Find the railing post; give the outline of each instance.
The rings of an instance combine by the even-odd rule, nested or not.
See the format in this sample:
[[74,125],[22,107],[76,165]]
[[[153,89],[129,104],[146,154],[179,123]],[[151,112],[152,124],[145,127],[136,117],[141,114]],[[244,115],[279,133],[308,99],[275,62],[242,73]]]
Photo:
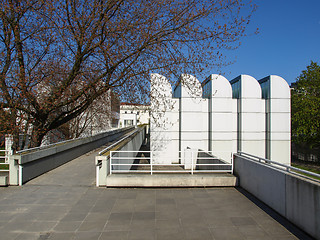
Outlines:
[[152,174],[153,168],[153,162],[152,164],[153,160],[152,156],[153,152],[151,150],[150,152],[150,171],[152,176],[153,172]]
[[194,162],[193,164],[194,160],[194,153],[195,152],[191,151],[191,173],[193,176],[193,168]]
[[112,157],[113,151],[110,151],[110,176],[112,173]]
[[19,186],[22,186],[23,184],[22,176],[23,172],[22,173],[23,168],[22,165],[19,164],[19,179],[18,177]]
[[233,176],[234,162],[234,155],[231,151],[231,173]]
[[99,187],[100,183],[99,185],[99,166],[97,163],[96,168],[96,187]]

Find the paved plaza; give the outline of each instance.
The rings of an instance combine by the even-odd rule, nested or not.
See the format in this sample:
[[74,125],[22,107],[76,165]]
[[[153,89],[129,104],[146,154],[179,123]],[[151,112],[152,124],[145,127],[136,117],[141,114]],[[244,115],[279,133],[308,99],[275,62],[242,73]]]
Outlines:
[[295,239],[301,238],[308,239],[304,234],[262,204],[254,200],[240,189],[232,188],[208,188],[140,189],[111,189],[95,187],[95,174],[94,157],[99,150],[95,150],[29,182],[22,187],[14,187],[0,188],[0,239],[4,240],[21,239],[59,239],[63,240],[74,239],[140,239],[164,239],[168,240],[189,239]]

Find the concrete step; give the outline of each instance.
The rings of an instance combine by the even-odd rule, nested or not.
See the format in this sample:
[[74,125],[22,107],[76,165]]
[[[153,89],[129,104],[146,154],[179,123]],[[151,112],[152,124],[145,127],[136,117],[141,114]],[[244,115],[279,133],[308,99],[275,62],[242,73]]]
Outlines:
[[149,175],[151,174],[121,174],[118,173],[107,176],[107,187],[233,187],[238,185],[238,181],[236,176],[226,173],[214,173],[207,174],[199,173],[191,175],[192,174],[163,174],[165,173]]
[[0,186],[8,186],[8,176],[6,175],[0,175]]

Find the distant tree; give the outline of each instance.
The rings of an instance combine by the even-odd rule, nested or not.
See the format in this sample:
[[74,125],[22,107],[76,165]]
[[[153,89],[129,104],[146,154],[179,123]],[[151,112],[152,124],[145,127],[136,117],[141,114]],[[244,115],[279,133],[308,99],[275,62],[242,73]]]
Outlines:
[[220,66],[223,62],[221,49],[228,49],[237,47],[255,8],[249,0],[190,0],[186,1],[174,0],[161,0],[157,1],[141,0],[130,1],[126,0],[9,0],[0,2],[0,109],[9,109],[11,117],[10,126],[16,143],[19,134],[31,133],[31,147],[40,145],[44,136],[50,131],[59,127],[80,115],[98,98],[111,88],[124,98],[131,99],[135,96],[143,96],[149,89],[149,72],[156,72],[169,76],[185,73],[198,73],[209,67]]
[[293,142],[306,145],[312,148],[316,147],[320,147],[320,66],[315,62],[311,61],[311,63],[302,73],[297,79],[297,81],[293,84],[292,97],[292,138]]

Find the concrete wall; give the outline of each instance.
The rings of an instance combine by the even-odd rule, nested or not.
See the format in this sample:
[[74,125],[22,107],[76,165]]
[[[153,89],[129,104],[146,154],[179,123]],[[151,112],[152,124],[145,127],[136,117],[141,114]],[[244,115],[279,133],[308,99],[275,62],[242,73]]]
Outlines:
[[252,77],[248,75],[240,75],[240,76],[231,81],[231,83],[233,90],[233,96],[238,102],[237,111],[238,115],[237,120],[237,130],[238,134],[237,138],[238,142],[237,147],[237,151],[241,151],[249,153],[261,157],[265,157],[265,102],[262,98],[261,88],[257,80]]
[[124,128],[103,133],[90,137],[77,139],[53,145],[54,146],[33,149],[11,156],[10,163],[10,178],[9,176],[10,185],[18,185],[20,180],[20,185],[42,174],[51,170],[76,158],[90,151],[103,145],[120,137],[135,128]]
[[[197,149],[208,150],[208,117],[208,100],[203,98],[202,97],[202,88],[200,82],[194,76],[186,74],[182,74],[179,81],[174,91],[174,97],[179,99],[179,151],[184,151],[188,148],[193,148]],[[185,161],[182,153],[181,158],[181,164],[184,164]]]
[[232,90],[231,85],[227,79],[220,75],[213,74],[208,78],[207,78],[203,85],[204,90],[203,95],[204,98],[208,98],[209,104],[208,103],[209,131],[209,149],[214,155],[218,157],[229,161],[231,152],[236,152],[237,150],[237,100],[232,98]]
[[320,183],[296,176],[281,170],[273,168],[265,164],[254,161],[246,157],[235,155],[234,166],[234,172],[239,178],[239,185],[265,203],[286,218],[316,239],[320,239]]
[[[119,151],[124,151],[122,152],[116,153],[112,156],[116,157],[120,157],[118,158],[125,157],[122,159],[117,159],[112,162],[114,164],[133,164],[136,156],[139,153],[131,151],[139,151],[140,148],[145,139],[145,128],[142,128],[133,136],[126,140],[125,144],[118,149],[116,150]],[[130,170],[132,166],[133,165],[127,165],[125,166],[113,166],[112,169],[115,170]],[[109,172],[108,170],[107,174],[108,176]],[[125,151],[129,151],[130,152],[125,152]],[[126,158],[130,158],[131,159],[126,159]]]
[[154,152],[154,162],[161,164],[169,164],[173,162],[179,162],[179,99],[172,98],[172,90],[171,85],[167,78],[161,75],[157,74],[151,74],[151,89],[150,93],[151,97],[150,126],[150,150]]
[[[143,143],[145,139],[146,131],[146,126],[138,129],[137,132],[122,141],[111,149],[106,151],[103,155],[97,156],[95,160],[96,164],[96,187],[103,186],[107,186],[107,180],[110,173],[110,151],[138,151]],[[134,159],[138,153],[134,153],[116,153],[114,156],[130,157],[132,159],[125,160],[121,160],[123,161],[117,160],[113,161],[113,163],[121,163],[132,164],[134,161]],[[121,167],[114,166],[113,169],[116,170],[129,170],[132,166],[119,166]]]
[[266,106],[266,153],[265,158],[270,159],[274,161],[280,162],[287,165],[291,165],[291,148],[290,144],[291,140],[291,122],[290,124],[291,111],[290,102],[291,104],[290,94],[290,90],[289,86],[285,80],[279,76],[271,75],[259,81],[262,89],[262,96],[265,100]]

